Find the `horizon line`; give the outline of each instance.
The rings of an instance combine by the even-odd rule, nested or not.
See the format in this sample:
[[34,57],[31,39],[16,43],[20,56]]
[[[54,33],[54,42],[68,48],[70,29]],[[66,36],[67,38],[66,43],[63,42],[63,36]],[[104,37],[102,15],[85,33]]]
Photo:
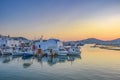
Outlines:
[[[51,38],[54,39],[58,39],[62,41],[77,41],[89,39],[96,39],[104,41],[109,41],[117,39],[119,39],[120,37],[112,39],[102,39],[94,37],[82,38],[84,39],[80,38],[82,39],[78,39],[74,40],[75,39],[71,40],[73,39],[69,40],[71,39],[67,40],[62,40],[58,38],[52,37],[46,39],[45,37],[44,40],[51,39]],[[0,34],[0,36],[4,36],[8,37],[6,36],[13,37],[23,37],[29,40],[39,40],[40,38],[41,37],[34,39],[30,39],[24,36],[13,36]]]

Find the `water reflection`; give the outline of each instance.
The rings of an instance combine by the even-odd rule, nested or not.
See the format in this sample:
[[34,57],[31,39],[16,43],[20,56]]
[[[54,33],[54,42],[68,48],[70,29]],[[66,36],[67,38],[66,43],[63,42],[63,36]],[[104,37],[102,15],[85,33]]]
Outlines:
[[[109,50],[97,48],[92,48],[89,46],[93,46],[88,44],[80,48],[82,52],[80,56],[56,56],[52,57],[48,56],[42,57],[29,57],[29,58],[6,56],[0,56],[0,80],[62,80],[60,79],[67,80],[120,80],[120,53],[119,51]],[[81,57],[82,55],[82,59],[81,61]]]
[[26,68],[30,67],[33,63],[34,58],[32,57],[30,58],[26,58],[28,59],[23,60],[23,67]]
[[0,59],[2,63],[9,63],[11,59],[11,57],[9,56],[0,56]]
[[0,63],[1,61],[4,65],[4,63],[9,63],[13,61],[17,61],[15,62],[20,63],[22,62],[23,68],[27,68],[31,66],[34,62],[41,63],[41,65],[44,63],[46,63],[50,66],[52,66],[58,63],[62,63],[73,62],[78,59],[81,59],[81,55],[76,55],[78,56],[51,56],[37,57],[34,56],[32,57],[27,58],[29,57],[20,57],[16,56],[18,57],[12,56],[0,56]]

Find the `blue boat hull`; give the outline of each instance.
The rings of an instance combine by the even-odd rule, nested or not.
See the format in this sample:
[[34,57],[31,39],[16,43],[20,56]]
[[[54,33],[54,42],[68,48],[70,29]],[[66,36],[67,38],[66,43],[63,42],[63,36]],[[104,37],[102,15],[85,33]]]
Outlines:
[[23,57],[30,57],[34,55],[30,53],[23,53]]

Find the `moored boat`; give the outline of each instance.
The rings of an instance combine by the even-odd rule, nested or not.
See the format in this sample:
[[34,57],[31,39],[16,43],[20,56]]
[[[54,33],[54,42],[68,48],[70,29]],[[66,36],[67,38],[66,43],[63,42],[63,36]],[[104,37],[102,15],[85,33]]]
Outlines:
[[12,56],[22,56],[24,52],[14,52],[13,51]]
[[12,49],[6,49],[2,51],[2,55],[11,55],[13,53]]
[[23,52],[23,56],[22,54],[23,57],[28,57],[33,56],[33,53],[31,52]]
[[57,52],[57,55],[63,55],[63,56],[68,54],[68,51],[64,48],[59,48]]
[[80,53],[80,47],[77,46],[73,46],[69,48],[68,53],[69,51],[68,55],[80,55],[81,51]]

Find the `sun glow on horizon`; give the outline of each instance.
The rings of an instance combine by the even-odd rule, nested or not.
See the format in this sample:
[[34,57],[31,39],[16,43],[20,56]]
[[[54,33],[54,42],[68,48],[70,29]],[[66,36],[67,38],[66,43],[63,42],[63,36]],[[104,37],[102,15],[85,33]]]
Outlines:
[[[29,39],[39,39],[41,35],[43,35],[45,39],[52,38],[57,38],[63,41],[78,40],[80,40],[90,38],[95,38],[103,40],[110,40],[118,38],[120,38],[120,2],[115,0],[113,1],[89,1],[85,2],[80,0],[77,1],[69,0],[69,4],[67,1],[61,1],[51,0],[51,2],[44,1],[40,0],[40,1],[35,0],[27,1],[22,0],[18,3],[17,1],[12,2],[6,1],[1,1],[0,9],[2,12],[0,15],[0,34],[6,35],[17,36],[21,36],[25,37]],[[10,5],[12,4],[13,6]]]

